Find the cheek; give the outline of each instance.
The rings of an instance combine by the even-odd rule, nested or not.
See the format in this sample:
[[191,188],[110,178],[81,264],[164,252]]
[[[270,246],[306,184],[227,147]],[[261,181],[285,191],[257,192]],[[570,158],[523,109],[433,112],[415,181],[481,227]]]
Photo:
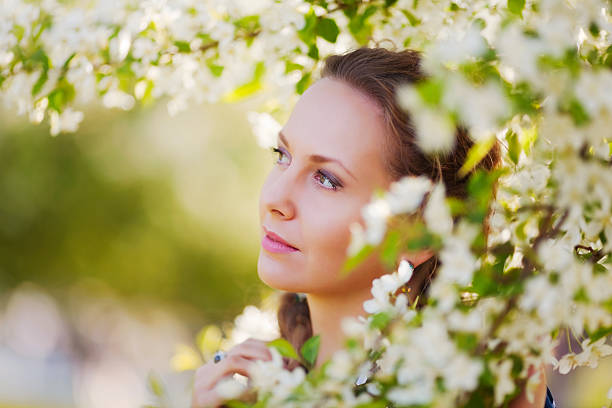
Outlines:
[[340,280],[339,273],[346,259],[346,250],[350,242],[351,236],[349,226],[360,219],[360,207],[351,208],[347,205],[340,205],[336,208],[327,206],[324,212],[318,211],[303,215],[309,220],[303,222],[303,233],[304,241],[307,245],[306,262],[306,268],[313,287],[323,288],[333,286]]

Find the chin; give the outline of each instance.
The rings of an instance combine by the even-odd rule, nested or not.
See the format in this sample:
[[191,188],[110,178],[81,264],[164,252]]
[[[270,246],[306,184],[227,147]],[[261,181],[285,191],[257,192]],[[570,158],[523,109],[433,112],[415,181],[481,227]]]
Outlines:
[[291,268],[288,263],[281,262],[282,260],[273,258],[262,249],[260,252],[258,260],[257,269],[260,280],[270,287],[275,289],[292,292],[301,292],[303,288],[296,279],[300,276],[296,273],[296,268]]

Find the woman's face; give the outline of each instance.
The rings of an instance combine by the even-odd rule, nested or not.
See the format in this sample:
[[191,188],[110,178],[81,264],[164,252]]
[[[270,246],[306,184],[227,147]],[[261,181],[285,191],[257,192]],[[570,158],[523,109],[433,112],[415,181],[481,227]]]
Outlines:
[[[346,251],[350,241],[349,225],[356,220],[363,224],[361,209],[370,199],[375,188],[387,189],[392,180],[383,165],[383,153],[384,127],[380,108],[363,94],[336,79],[324,78],[315,83],[301,96],[279,136],[277,161],[262,187],[259,205],[262,244],[258,261],[258,275],[267,285],[282,290],[307,293],[338,293],[371,286],[372,279],[386,272],[377,255],[372,256],[345,278],[341,277],[340,272],[346,258]],[[298,250],[286,251],[276,249],[266,236],[270,231]]]

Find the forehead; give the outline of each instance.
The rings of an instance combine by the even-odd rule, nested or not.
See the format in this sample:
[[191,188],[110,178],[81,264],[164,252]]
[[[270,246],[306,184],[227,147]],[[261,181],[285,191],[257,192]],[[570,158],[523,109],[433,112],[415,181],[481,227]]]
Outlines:
[[304,154],[316,154],[327,155],[346,161],[348,166],[351,162],[365,160],[375,160],[382,165],[382,149],[385,133],[382,111],[378,105],[361,92],[341,81],[329,78],[322,78],[306,90],[296,104],[283,130],[291,145],[292,150],[301,149],[309,150]]

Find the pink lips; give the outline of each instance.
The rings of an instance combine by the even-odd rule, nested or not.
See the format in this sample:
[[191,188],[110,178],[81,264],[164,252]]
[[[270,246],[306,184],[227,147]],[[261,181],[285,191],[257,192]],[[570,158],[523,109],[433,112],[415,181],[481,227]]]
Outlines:
[[268,230],[264,226],[264,230],[266,233],[262,239],[262,247],[266,250],[273,253],[288,253],[298,251],[298,250],[290,245],[279,236]]

